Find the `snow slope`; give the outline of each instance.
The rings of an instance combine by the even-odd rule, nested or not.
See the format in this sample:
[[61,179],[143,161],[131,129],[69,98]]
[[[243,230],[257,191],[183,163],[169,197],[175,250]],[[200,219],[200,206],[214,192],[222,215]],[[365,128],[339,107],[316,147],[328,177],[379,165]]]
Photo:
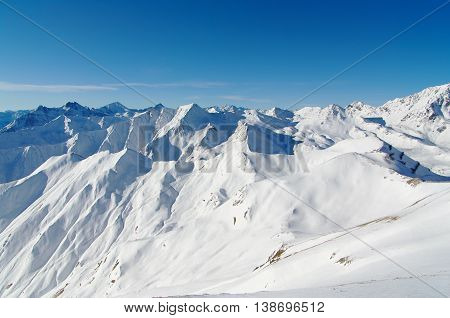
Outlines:
[[443,85],[375,107],[358,101],[345,108],[336,105],[320,108],[254,110],[229,106],[202,108],[194,104],[182,106],[175,110],[160,105],[135,111],[115,102],[95,110],[72,102],[58,108],[41,107],[10,120],[0,132],[0,296],[5,297],[133,297],[195,295],[223,296],[412,297],[438,297],[450,294],[450,160],[449,109],[450,85]]

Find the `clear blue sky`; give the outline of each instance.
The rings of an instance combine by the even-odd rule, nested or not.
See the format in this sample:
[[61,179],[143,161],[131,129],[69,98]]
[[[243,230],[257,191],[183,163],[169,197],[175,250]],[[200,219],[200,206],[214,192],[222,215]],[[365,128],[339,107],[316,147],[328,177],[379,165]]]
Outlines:
[[[223,104],[266,107],[273,106],[287,107],[338,72],[438,6],[446,0],[364,1],[198,1],[55,1],[45,0],[39,1],[3,0],[85,54],[153,100],[171,107],[194,102],[204,106]],[[94,107],[118,100],[129,107],[150,107],[149,102],[67,48],[0,3],[0,109],[34,108],[38,105],[59,106],[70,100]],[[426,87],[450,82],[450,5],[447,6],[419,24],[321,90],[302,102],[299,106],[337,103],[343,106],[355,100],[363,100],[376,106],[391,98],[409,94]]]

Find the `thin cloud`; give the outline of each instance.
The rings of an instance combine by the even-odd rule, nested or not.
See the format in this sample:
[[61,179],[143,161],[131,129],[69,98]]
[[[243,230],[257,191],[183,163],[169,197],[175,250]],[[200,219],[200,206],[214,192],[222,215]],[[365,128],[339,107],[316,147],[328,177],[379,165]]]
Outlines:
[[106,86],[116,87],[131,86],[136,87],[159,88],[197,88],[204,89],[218,87],[223,87],[229,85],[228,83],[224,82],[200,81],[189,81],[187,82],[174,82],[152,83],[134,82],[122,84],[118,83],[119,84],[106,84]]
[[218,97],[224,99],[228,100],[245,102],[264,103],[270,102],[270,100],[266,99],[249,98],[247,97],[236,95],[226,95],[224,96],[220,96]]
[[137,82],[123,83],[116,83],[96,85],[79,85],[57,84],[40,84],[20,83],[16,83],[0,81],[0,91],[10,91],[12,92],[16,91],[29,92],[49,92],[53,93],[70,92],[93,91],[106,91],[117,90],[117,89],[130,86],[135,87],[160,88],[191,88],[204,89],[218,87],[223,87],[230,84],[224,82],[202,81],[176,82],[152,83]]
[[57,85],[52,85],[32,84],[20,83],[0,82],[0,91],[20,91],[27,92],[25,91],[34,92],[50,92],[54,93],[67,92],[95,91],[114,90],[118,88],[104,85]]

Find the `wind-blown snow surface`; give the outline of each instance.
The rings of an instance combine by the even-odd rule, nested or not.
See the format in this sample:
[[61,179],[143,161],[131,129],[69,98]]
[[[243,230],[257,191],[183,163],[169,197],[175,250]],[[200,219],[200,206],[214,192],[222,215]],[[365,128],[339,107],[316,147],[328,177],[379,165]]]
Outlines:
[[336,105],[323,108],[305,108],[292,112],[280,109],[252,110],[232,106],[201,108],[196,105],[186,105],[174,110],[161,105],[141,110],[128,109],[117,102],[95,110],[72,102],[60,108],[41,107],[20,115],[8,114],[13,121],[3,125],[0,134],[0,295],[4,297],[157,296],[193,295],[352,296],[441,296],[450,292],[450,84],[426,89],[415,95],[391,101],[377,108],[356,101],[344,109]]

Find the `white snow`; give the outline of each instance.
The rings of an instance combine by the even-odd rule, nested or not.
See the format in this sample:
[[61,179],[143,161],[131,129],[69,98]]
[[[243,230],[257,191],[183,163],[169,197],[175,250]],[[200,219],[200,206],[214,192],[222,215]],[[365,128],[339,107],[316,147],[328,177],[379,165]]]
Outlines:
[[2,116],[9,119],[0,132],[0,296],[5,297],[132,297],[198,295],[216,296],[405,297],[437,297],[450,294],[450,112],[450,88],[450,84],[426,89],[414,95],[390,101],[378,108],[357,101],[345,108],[335,105],[289,111],[278,108],[256,110],[227,106],[216,106],[206,109],[194,104],[182,106],[176,110],[159,106],[134,111],[117,102],[97,109],[69,103],[60,108],[40,107],[33,111]]

